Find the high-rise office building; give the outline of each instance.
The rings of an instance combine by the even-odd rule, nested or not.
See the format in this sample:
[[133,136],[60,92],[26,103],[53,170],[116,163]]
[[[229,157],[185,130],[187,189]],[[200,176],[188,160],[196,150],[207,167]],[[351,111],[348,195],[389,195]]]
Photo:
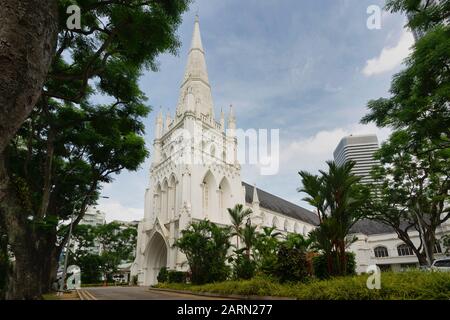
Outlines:
[[379,148],[378,140],[376,135],[373,134],[369,135],[351,135],[343,137],[333,153],[336,164],[341,165],[350,160],[352,160],[356,162],[352,172],[362,178],[361,183],[368,183],[373,181],[370,176],[370,172],[373,166],[379,164],[379,161],[374,158],[374,154]]

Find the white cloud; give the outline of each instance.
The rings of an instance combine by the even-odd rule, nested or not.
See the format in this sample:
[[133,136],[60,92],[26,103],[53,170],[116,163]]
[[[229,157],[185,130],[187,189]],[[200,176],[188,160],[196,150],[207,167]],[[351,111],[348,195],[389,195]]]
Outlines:
[[143,208],[137,208],[129,207],[122,205],[119,201],[108,199],[100,199],[96,208],[106,213],[106,219],[108,223],[114,220],[130,221],[143,219],[144,213]]
[[364,75],[369,76],[380,74],[390,71],[400,65],[403,61],[409,54],[411,50],[414,40],[412,33],[404,29],[399,41],[395,46],[391,47],[384,47],[381,52],[377,57],[367,60],[365,67],[362,71]]
[[333,152],[341,139],[345,136],[352,134],[376,134],[380,143],[388,137],[390,133],[390,129],[380,129],[372,124],[367,125],[355,124],[344,128],[338,128],[331,130],[320,131],[313,136],[304,139],[288,142],[285,146],[281,148],[280,161],[282,170],[291,171],[292,169],[299,170],[305,170],[314,172],[325,167],[325,161],[333,159]]

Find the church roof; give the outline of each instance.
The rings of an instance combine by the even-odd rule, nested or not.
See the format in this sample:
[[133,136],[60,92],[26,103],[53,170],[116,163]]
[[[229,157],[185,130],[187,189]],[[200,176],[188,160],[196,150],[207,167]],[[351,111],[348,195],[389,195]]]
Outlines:
[[[257,196],[261,207],[279,213],[283,215],[309,223],[317,226],[319,222],[318,216],[313,212],[308,210],[288,201],[260,189],[256,187],[257,191]],[[382,234],[392,233],[396,231],[393,228],[381,222],[367,219],[362,219],[353,226],[349,232],[353,234],[360,233],[367,235]],[[245,201],[252,204],[254,196],[254,186],[242,181],[242,184],[245,188]]]
[[396,231],[393,228],[388,225],[381,222],[367,219],[363,219],[359,221],[351,228],[350,233],[361,233],[366,235],[383,234],[392,233]]
[[[259,199],[260,206],[264,208],[284,215],[296,219],[298,219],[313,225],[318,225],[319,221],[318,216],[313,212],[308,210],[288,201],[267,192],[257,188],[257,195]],[[245,188],[245,200],[248,204],[253,202],[253,195],[254,187],[248,183],[242,182],[242,184]]]

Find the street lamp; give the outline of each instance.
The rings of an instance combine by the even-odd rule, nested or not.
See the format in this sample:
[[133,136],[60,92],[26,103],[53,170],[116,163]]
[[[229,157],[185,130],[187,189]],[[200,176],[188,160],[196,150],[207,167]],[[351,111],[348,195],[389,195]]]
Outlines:
[[[69,254],[71,237],[72,233],[74,218],[74,214],[77,203],[75,203],[73,207],[73,210],[71,216],[71,221],[69,227],[69,233],[67,242],[66,247],[66,251],[64,265],[63,272],[61,280],[60,289],[59,295],[60,295],[64,292],[64,288],[65,280],[67,273],[67,267]],[[83,200],[95,196],[93,195],[88,195],[83,198]],[[100,198],[108,199],[110,198],[106,196],[101,196]]]

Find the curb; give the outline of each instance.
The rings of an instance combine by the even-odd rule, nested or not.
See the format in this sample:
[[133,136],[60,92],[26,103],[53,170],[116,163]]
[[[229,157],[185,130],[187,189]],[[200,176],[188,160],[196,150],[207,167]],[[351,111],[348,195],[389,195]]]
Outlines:
[[180,290],[161,288],[152,288],[152,287],[148,290],[159,291],[163,291],[183,294],[187,294],[199,296],[213,297],[230,299],[235,300],[297,300],[296,298],[288,297],[265,296],[249,295],[241,295],[233,294],[227,295],[215,293],[207,292],[194,292],[186,290]]

